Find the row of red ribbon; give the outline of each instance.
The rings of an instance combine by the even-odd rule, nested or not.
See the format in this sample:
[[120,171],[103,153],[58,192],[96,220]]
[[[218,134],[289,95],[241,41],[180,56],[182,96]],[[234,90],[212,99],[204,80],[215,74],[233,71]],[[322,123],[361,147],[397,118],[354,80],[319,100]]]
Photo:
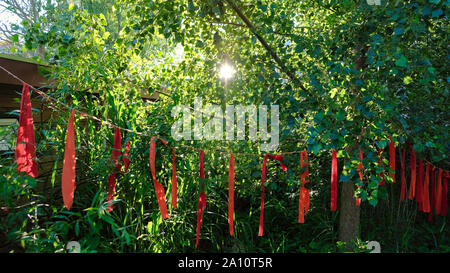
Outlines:
[[[423,159],[419,160],[418,178],[416,172],[416,157],[414,149],[408,144],[411,150],[411,180],[409,190],[409,199],[417,199],[419,210],[429,214],[430,221],[434,208],[437,215],[445,216],[447,212],[447,196],[449,172],[438,169],[427,162],[425,168],[425,177]],[[31,105],[28,86],[24,84],[22,94],[21,108],[15,157],[19,172],[24,172],[33,177],[37,177],[37,164],[35,152],[35,143]],[[75,188],[76,169],[74,127],[74,120],[75,110],[72,109],[67,126],[62,178],[62,193],[65,207],[70,210],[72,206]],[[120,128],[116,127],[114,134],[114,141],[111,159],[114,164],[113,170],[108,179],[108,198],[109,202],[108,211],[113,211],[112,201],[115,191],[117,172],[126,173],[130,163],[129,156],[130,144],[129,140],[125,147],[122,162],[118,162],[122,152]],[[310,192],[306,185],[309,181],[309,164],[307,151],[305,150],[300,153],[301,183],[299,197],[298,222],[303,224],[310,205]],[[151,137],[150,144],[149,163],[159,208],[163,219],[167,219],[169,216],[166,203],[164,187],[157,181],[155,168],[156,150],[156,140],[160,141],[165,145],[169,145],[166,140],[156,137]],[[196,238],[196,246],[197,248],[202,221],[202,216],[206,206],[204,162],[204,150],[199,151],[199,165],[201,188],[198,203]],[[261,206],[258,237],[263,235],[266,171],[267,159],[275,160],[279,162],[282,170],[286,172],[287,168],[283,163],[284,156],[280,155],[265,154],[262,164],[261,185]],[[229,164],[229,187],[228,214],[229,232],[233,237],[234,223],[234,190],[235,162],[234,155],[231,154]],[[335,211],[337,207],[337,185],[338,173],[337,154],[336,150],[332,150],[331,179],[331,211]],[[177,209],[177,193],[176,152],[172,146],[172,183],[171,200],[173,209]],[[390,138],[389,150],[390,154],[389,163],[392,170],[390,174],[395,184],[395,149],[394,142]],[[405,165],[406,148],[402,154],[401,200],[405,200],[406,190]],[[360,149],[359,154],[360,162],[357,169],[361,184],[363,183],[363,154]],[[378,149],[379,165],[382,161],[382,149]],[[382,179],[379,185],[384,186],[384,172],[380,172]],[[361,198],[356,198],[356,206],[361,205]],[[431,201],[430,198],[430,185],[431,187]]]

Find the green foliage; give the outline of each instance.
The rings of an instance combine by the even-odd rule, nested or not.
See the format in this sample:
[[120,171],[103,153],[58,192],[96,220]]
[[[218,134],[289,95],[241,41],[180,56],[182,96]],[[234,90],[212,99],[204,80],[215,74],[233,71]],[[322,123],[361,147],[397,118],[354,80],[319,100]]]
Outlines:
[[[140,1],[119,0],[115,1],[82,1],[69,5],[64,2],[46,6],[45,23],[22,23],[23,37],[11,37],[14,42],[24,41],[23,51],[45,48],[42,60],[51,65],[47,77],[53,80],[48,94],[57,100],[59,106],[68,105],[143,135],[122,131],[122,140],[131,141],[131,165],[128,172],[118,177],[113,213],[106,212],[107,178],[113,168],[110,160],[113,138],[113,129],[83,117],[76,117],[77,187],[72,212],[63,209],[59,185],[68,112],[60,112],[41,128],[38,137],[38,158],[51,155],[55,160],[49,181],[31,179],[16,173],[9,153],[2,163],[1,205],[11,209],[1,227],[10,240],[17,240],[29,252],[63,252],[68,241],[79,240],[82,252],[194,252],[197,202],[200,189],[197,154],[183,147],[187,145],[210,150],[219,147],[224,151],[259,153],[258,145],[245,141],[174,141],[170,136],[170,127],[174,121],[170,110],[178,104],[191,105],[196,96],[202,97],[205,104],[278,104],[280,108],[280,152],[307,148],[310,155],[311,191],[311,209],[304,224],[296,223],[300,167],[298,155],[287,155],[288,172],[282,174],[274,163],[269,163],[265,215],[265,235],[261,238],[256,235],[259,217],[261,158],[243,157],[236,158],[235,237],[229,238],[226,215],[228,154],[208,152],[205,156],[207,206],[202,227],[199,251],[220,252],[334,252],[348,248],[337,241],[337,214],[329,212],[330,149],[338,150],[341,183],[360,183],[356,169],[359,163],[358,148],[364,152],[364,181],[356,191],[362,199],[361,239],[382,241],[383,250],[395,252],[426,251],[444,251],[449,245],[446,224],[419,225],[422,221],[393,215],[395,194],[389,191],[392,182],[386,174],[387,187],[378,187],[381,171],[390,171],[386,160],[378,164],[377,148],[386,149],[390,135],[399,147],[406,140],[412,142],[420,158],[425,158],[448,170],[448,64],[447,57],[448,1],[383,1],[382,6],[372,6],[363,1],[233,1],[254,26],[247,27],[227,1]],[[148,164],[150,135],[159,135],[177,148],[177,170],[179,181],[179,202],[177,211],[169,207],[171,218],[163,221],[160,216]],[[170,197],[171,150],[157,145],[157,178],[166,189],[166,198]],[[234,78],[226,83],[218,78],[218,63],[230,61],[237,71]],[[354,252],[367,251],[362,240],[355,244]],[[259,43],[262,37],[272,52]],[[381,221],[372,225],[374,213]],[[405,218],[413,225],[401,225]],[[273,60],[277,55],[284,67]],[[156,100],[148,101],[147,96],[157,96]],[[408,208],[407,216],[415,210]]]

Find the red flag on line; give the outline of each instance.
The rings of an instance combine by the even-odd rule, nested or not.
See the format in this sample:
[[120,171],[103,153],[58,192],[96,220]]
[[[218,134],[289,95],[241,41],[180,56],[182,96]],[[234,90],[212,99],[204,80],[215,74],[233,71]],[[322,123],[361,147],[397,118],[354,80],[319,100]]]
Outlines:
[[418,169],[418,174],[416,194],[416,202],[418,203],[418,207],[419,211],[423,211],[423,187],[424,175],[424,171],[423,160],[421,159],[419,160]]
[[164,145],[167,145],[167,141],[164,140],[156,137],[152,137],[150,141],[150,153],[149,157],[150,163],[150,167],[154,184],[156,194],[159,208],[163,219],[165,219],[169,218],[165,197],[165,192],[163,187],[158,181],[156,177],[155,163],[156,151],[156,142],[155,138],[160,140]]
[[202,218],[203,212],[206,207],[206,197],[205,192],[202,191],[199,197],[198,204],[197,220],[196,233],[196,243],[195,248],[197,248],[199,243],[199,238],[201,227],[202,222]]
[[436,214],[441,215],[442,208],[443,192],[442,184],[443,170],[439,168],[438,172],[438,176],[436,188],[436,198],[435,202]]
[[332,152],[332,163],[331,182],[331,205],[330,207],[331,211],[336,211],[337,207],[337,175],[338,177],[337,168],[337,157],[336,150],[333,149]]
[[[201,181],[201,193],[199,197],[198,204],[197,220],[196,235],[196,243],[195,248],[197,248],[199,241],[200,229],[201,231],[202,218],[203,212],[206,207],[206,196],[204,190],[204,183],[205,182]],[[199,168],[200,178],[203,180],[205,178],[204,173],[204,151],[200,149],[199,156]]]
[[111,160],[112,160],[114,164],[114,168],[108,179],[108,202],[109,200],[108,212],[111,212],[113,210],[113,206],[112,202],[115,191],[116,183],[116,171],[120,170],[121,169],[121,165],[119,162],[119,158],[121,154],[121,138],[120,129],[117,127],[115,127],[114,139],[113,148],[111,155]]
[[[360,162],[357,169],[360,178],[360,182],[362,185],[363,181],[363,172],[362,174],[363,166],[363,162],[362,164],[363,158],[363,153],[361,149],[359,149],[359,158]],[[361,198],[359,197],[357,197],[355,201],[356,205],[356,206],[360,206],[361,202]],[[358,188],[361,188],[361,185],[357,185]]]
[[174,148],[172,148],[172,186],[171,199],[172,205],[174,209],[177,209],[177,183],[176,164],[176,152]]
[[450,177],[450,173],[449,171],[445,171],[445,172],[443,175],[443,183],[441,199],[442,199],[440,211],[441,212],[440,214],[441,216],[445,216],[447,215],[448,203],[447,205],[448,184],[448,180]]
[[309,189],[305,187],[305,184],[309,182],[309,164],[307,152],[306,150],[305,150],[301,152],[300,157],[300,167],[301,169],[306,168],[306,170],[300,174],[301,179],[301,183],[299,199],[299,207],[298,222],[300,223],[304,223],[304,217],[308,212],[310,204],[310,193]]
[[76,188],[76,154],[75,149],[74,126],[74,119],[75,111],[76,110],[72,109],[69,119],[66,132],[66,138],[64,158],[63,164],[62,179],[62,192],[64,204],[67,209],[70,210],[72,206],[74,197],[74,192]]
[[426,169],[424,182],[423,187],[423,196],[422,200],[423,204],[422,209],[423,207],[423,212],[427,213],[431,212],[429,196],[429,187],[430,169],[430,165],[427,161],[426,165]]
[[390,174],[393,180],[393,184],[394,183],[396,182],[395,175],[395,145],[391,137],[389,137],[390,141],[389,146],[390,166],[392,170],[392,172]]
[[406,156],[406,148],[405,148],[402,153],[402,168],[401,185],[401,195],[400,199],[401,201],[405,200],[406,190],[406,178],[405,174]]
[[428,221],[431,222],[433,217],[433,210],[436,206],[436,178],[435,174],[436,172],[436,168],[435,166],[431,166],[431,178],[430,182],[431,186],[431,194],[430,207],[430,211],[428,215]]
[[265,190],[266,170],[266,162],[268,158],[271,159],[279,161],[281,166],[282,170],[286,172],[287,168],[283,163],[283,161],[284,157],[280,155],[276,155],[266,154],[264,157],[263,162],[261,180],[261,205],[260,216],[259,229],[258,236],[262,236],[263,234],[264,211],[264,207],[265,199],[264,201],[265,195]]
[[130,162],[129,156],[130,146],[130,141],[128,141],[125,147],[123,157],[123,167],[124,167],[122,171],[121,170],[122,174],[123,174],[128,170]]
[[408,198],[411,200],[413,200],[415,195],[416,177],[416,157],[415,150],[414,150],[411,145],[410,167],[411,173],[411,179]]
[[233,236],[234,226],[234,189],[235,169],[235,163],[234,156],[232,153],[230,157],[229,168],[229,173],[228,180],[229,184],[228,197],[228,220],[229,226],[230,236]]
[[20,172],[24,172],[28,175],[34,177],[38,177],[38,170],[35,151],[35,135],[33,123],[33,117],[31,105],[29,85],[23,84],[20,112],[18,133],[16,142],[15,155],[15,161],[17,164],[17,170]]

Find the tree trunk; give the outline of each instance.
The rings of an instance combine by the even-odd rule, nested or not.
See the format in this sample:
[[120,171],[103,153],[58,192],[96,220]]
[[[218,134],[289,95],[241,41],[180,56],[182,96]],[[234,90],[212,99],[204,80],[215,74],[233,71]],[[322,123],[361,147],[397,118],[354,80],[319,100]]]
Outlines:
[[[360,207],[356,205],[356,201],[354,194],[355,184],[350,181],[342,183],[341,196],[339,227],[339,232],[338,239],[347,244],[346,251],[351,251],[356,239],[358,238],[360,221]],[[360,53],[355,60],[355,69],[360,70],[364,68],[366,64],[366,54],[368,50],[367,45],[359,44],[358,43],[356,52]],[[355,107],[355,103],[360,100],[360,95],[357,87],[353,85],[352,91],[355,96],[355,100],[351,106],[353,108]],[[353,154],[358,149],[358,145],[356,143],[347,148],[348,154]]]
[[347,250],[350,250],[356,238],[358,237],[360,220],[360,207],[356,206],[356,202],[354,196],[354,183],[350,181],[342,183],[341,192],[340,214],[339,225],[339,240],[347,243]]

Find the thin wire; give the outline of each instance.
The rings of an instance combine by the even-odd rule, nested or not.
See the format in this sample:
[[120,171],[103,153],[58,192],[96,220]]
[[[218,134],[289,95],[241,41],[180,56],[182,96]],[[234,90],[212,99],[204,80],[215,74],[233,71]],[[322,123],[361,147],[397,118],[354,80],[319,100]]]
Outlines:
[[[141,132],[118,126],[114,124],[110,121],[101,119],[95,116],[79,110],[74,108],[73,108],[79,115],[84,117],[89,118],[107,125],[110,127],[115,127],[121,130],[144,136],[152,137],[156,135],[150,135],[144,132]],[[40,90],[34,87],[23,80],[5,68],[0,65],[0,68],[15,79],[24,84],[28,86],[43,98],[51,103],[55,102],[61,105],[70,110],[71,107],[63,103],[59,102],[54,98],[46,94]],[[232,153],[236,155],[247,156],[262,156],[265,154],[257,153],[243,153],[226,151],[219,149],[204,149],[183,144],[181,145],[185,148],[191,149],[199,151],[201,150],[208,151],[213,151],[218,153],[227,154]],[[283,155],[300,153],[303,151],[292,151],[290,152],[282,152],[277,154]],[[61,110],[56,106],[52,105],[51,109],[56,110]],[[162,92],[160,92],[161,94],[168,95]],[[161,138],[159,135],[155,137]],[[179,147],[173,147],[178,149]]]
[[[144,136],[152,137],[155,135],[150,135],[144,132],[135,131],[130,129],[121,127],[114,124],[110,121],[101,119],[95,116],[79,110],[78,109],[74,109],[80,116],[87,117],[107,125],[110,127],[116,127],[121,130]],[[48,95],[29,84],[11,72],[4,68],[5,67],[0,66],[1,69],[14,78],[23,84],[27,85],[33,90],[37,93],[43,98],[47,100],[53,100],[59,104],[62,105],[68,109],[71,109],[71,107],[63,103],[58,102],[56,99]],[[203,149],[196,147],[182,144],[183,147],[186,148],[199,151],[201,150],[208,151],[212,151],[223,154],[228,154],[233,153],[234,155],[245,156],[262,156],[265,154],[257,153],[243,153],[226,151],[219,149]],[[292,151],[290,152],[281,152],[276,154],[282,155],[299,154],[303,151]],[[425,159],[421,159],[424,161],[431,164],[431,165],[436,166],[432,163]],[[158,92],[160,93],[169,96],[168,94],[162,92]],[[56,106],[53,110],[59,110]],[[155,136],[159,138],[161,136]],[[306,141],[304,141],[303,144],[304,145]],[[179,146],[173,148],[179,148]]]

